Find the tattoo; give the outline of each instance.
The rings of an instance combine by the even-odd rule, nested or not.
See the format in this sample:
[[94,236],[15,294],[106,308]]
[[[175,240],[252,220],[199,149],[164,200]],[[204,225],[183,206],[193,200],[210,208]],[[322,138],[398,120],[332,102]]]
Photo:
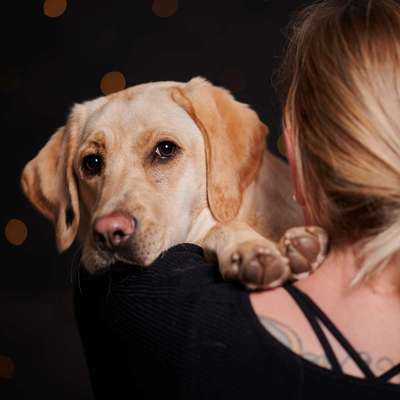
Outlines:
[[301,340],[297,333],[292,329],[286,325],[282,323],[264,316],[258,316],[260,321],[265,328],[270,333],[283,344],[290,349],[296,353],[301,354],[303,353],[303,348]]
[[324,368],[331,369],[331,366],[328,360],[324,354],[320,355],[314,354],[310,352],[305,352],[299,355],[303,356],[302,357],[313,363],[318,365],[319,366]]
[[[317,354],[305,351],[301,337],[297,332],[285,324],[270,318],[258,314],[258,319],[268,332],[284,345],[297,354],[309,361],[319,366],[329,369],[331,369],[331,366],[325,354]],[[381,375],[396,365],[396,364],[390,357],[382,357],[376,360],[372,359],[371,355],[366,352],[359,352],[360,356],[377,376]],[[350,363],[354,363],[353,359],[348,355],[347,355],[341,359],[338,359],[339,363],[344,371],[346,365]],[[393,383],[400,383],[400,373],[389,381]]]

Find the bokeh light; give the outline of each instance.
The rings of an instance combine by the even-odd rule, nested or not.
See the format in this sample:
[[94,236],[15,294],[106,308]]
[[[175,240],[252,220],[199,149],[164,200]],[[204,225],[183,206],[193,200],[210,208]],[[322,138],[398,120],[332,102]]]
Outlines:
[[113,71],[106,73],[101,80],[100,87],[103,94],[106,95],[114,93],[119,91],[125,89],[126,85],[126,81],[124,76],[121,72],[117,71]]
[[65,11],[67,7],[67,1],[65,0],[46,0],[43,5],[43,11],[46,16],[51,18],[55,18],[61,16]]
[[20,245],[26,240],[28,231],[26,226],[21,220],[15,219],[11,219],[7,224],[5,228],[5,235],[7,240],[12,244],[16,246]]
[[13,378],[15,370],[15,365],[13,361],[10,357],[3,355],[0,354],[0,379],[6,379],[8,380]]
[[163,18],[172,16],[177,12],[178,8],[178,0],[154,0],[152,5],[152,9],[155,15],[156,15]]
[[282,133],[278,139],[277,143],[277,147],[279,151],[282,156],[287,157],[287,152],[284,137]]

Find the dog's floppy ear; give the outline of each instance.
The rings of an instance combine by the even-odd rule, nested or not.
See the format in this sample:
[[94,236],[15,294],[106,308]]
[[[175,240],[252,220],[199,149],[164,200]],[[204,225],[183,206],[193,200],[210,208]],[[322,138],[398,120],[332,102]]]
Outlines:
[[80,217],[79,208],[78,190],[73,168],[73,163],[80,126],[79,121],[80,117],[79,106],[75,106],[65,126],[58,129],[33,160],[27,163],[22,173],[21,184],[23,191],[35,208],[54,224],[55,230],[57,247],[60,252],[64,251],[71,245],[75,238],[78,230]]
[[196,123],[203,135],[205,144],[207,165],[207,182],[208,202],[212,213],[216,220],[223,223],[230,221],[236,217],[241,206],[242,194],[255,177],[260,167],[265,147],[265,139],[268,129],[260,120],[255,112],[246,105],[235,100],[227,90],[214,86],[203,78],[195,78],[182,86],[173,88],[171,94],[174,101],[184,108]]

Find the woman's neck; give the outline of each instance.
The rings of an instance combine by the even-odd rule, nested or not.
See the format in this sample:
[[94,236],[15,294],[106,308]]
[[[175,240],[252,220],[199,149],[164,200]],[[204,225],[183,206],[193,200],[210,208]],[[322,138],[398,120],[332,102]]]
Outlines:
[[297,283],[298,286],[311,294],[314,292],[321,293],[321,284],[330,296],[347,296],[354,293],[363,294],[369,293],[380,297],[394,300],[400,302],[400,256],[393,258],[386,268],[356,285],[352,285],[354,278],[359,271],[361,266],[357,256],[357,248],[349,246],[346,249],[334,250],[329,253],[325,261],[317,271],[306,279]]

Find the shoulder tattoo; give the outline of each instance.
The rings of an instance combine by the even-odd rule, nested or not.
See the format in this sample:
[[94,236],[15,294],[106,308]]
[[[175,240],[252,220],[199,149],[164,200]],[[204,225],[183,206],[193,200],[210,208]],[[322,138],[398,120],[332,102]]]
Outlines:
[[[295,353],[319,366],[330,369],[332,367],[324,353],[318,354],[306,351],[304,347],[304,344],[300,336],[294,329],[283,323],[262,315],[258,315],[258,319],[268,332],[284,345]],[[368,352],[360,352],[359,354],[371,369],[378,376],[397,364],[390,357],[381,357],[375,360],[373,358]],[[338,360],[343,369],[347,363],[352,362],[352,358],[347,355]],[[399,374],[390,381],[394,383],[400,383],[400,374]]]

